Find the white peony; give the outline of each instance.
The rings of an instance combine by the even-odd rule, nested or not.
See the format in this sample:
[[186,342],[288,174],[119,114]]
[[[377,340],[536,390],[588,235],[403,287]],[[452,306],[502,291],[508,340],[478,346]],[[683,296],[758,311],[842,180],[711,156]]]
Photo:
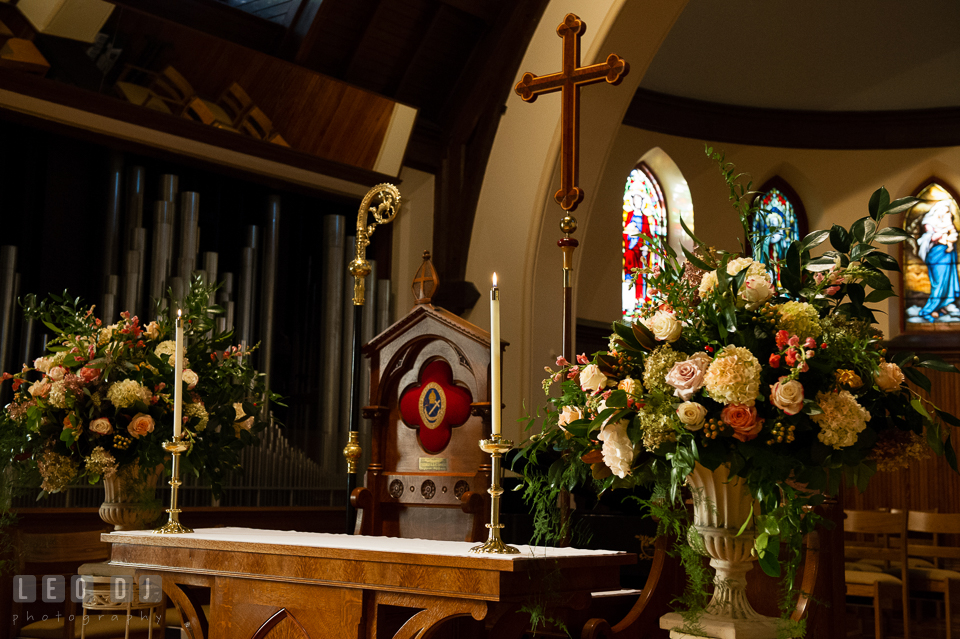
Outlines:
[[625,419],[615,423],[607,424],[602,427],[598,437],[603,443],[601,449],[604,462],[614,474],[621,478],[625,477],[630,474],[630,467],[634,457],[633,445],[626,433],[628,423]]

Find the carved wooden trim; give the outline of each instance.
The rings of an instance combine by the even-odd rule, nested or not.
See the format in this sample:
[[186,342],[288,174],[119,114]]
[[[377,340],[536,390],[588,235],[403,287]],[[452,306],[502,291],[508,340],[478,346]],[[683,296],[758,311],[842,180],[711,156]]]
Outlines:
[[191,639],[206,639],[209,631],[209,624],[201,605],[192,592],[183,589],[170,576],[165,576],[162,580],[162,589],[179,612],[184,623],[183,628]]
[[407,620],[395,635],[393,639],[427,639],[433,635],[437,627],[445,621],[457,617],[470,616],[479,621],[486,617],[488,609],[486,602],[456,600],[447,598],[401,593],[377,593],[376,598],[377,605],[388,605],[422,609]]
[[266,639],[267,635],[272,631],[275,626],[285,619],[289,619],[302,632],[304,637],[309,637],[310,635],[301,623],[296,619],[297,618],[284,607],[268,619],[256,632],[251,639]]

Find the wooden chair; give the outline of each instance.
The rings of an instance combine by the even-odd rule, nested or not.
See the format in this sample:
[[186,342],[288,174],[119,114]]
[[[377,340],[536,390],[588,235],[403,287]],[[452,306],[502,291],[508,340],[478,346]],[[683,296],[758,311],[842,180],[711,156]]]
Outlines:
[[19,532],[17,541],[21,562],[18,574],[36,576],[38,592],[37,603],[15,603],[12,612],[18,622],[13,625],[12,637],[31,639],[100,639],[124,637],[129,628],[129,637],[148,637],[152,630],[157,630],[156,636],[162,636],[156,624],[149,624],[134,614],[128,628],[126,611],[116,611],[104,614],[101,619],[95,614],[89,614],[85,623],[81,604],[72,602],[69,596],[63,604],[41,603],[39,592],[42,575],[63,575],[68,589],[71,576],[88,573],[89,565],[81,572],[81,565],[109,560],[111,546],[100,541],[100,535],[109,529],[100,530],[58,533]]
[[875,639],[884,639],[884,611],[889,609],[899,597],[903,612],[904,638],[910,639],[908,574],[904,567],[907,566],[907,512],[890,512],[845,510],[844,531],[849,534],[867,534],[873,537],[872,542],[860,541],[844,545],[845,558],[879,559],[885,562],[898,562],[899,568],[888,567],[887,570],[899,571],[900,577],[884,572],[883,568],[864,563],[854,562],[845,569],[846,597],[862,597],[871,599],[874,615]]
[[[947,639],[957,636],[953,628],[953,620],[960,617],[960,572],[955,568],[960,568],[960,547],[954,546],[942,545],[940,535],[960,535],[960,514],[950,514],[909,511],[907,528],[909,533],[929,534],[933,536],[930,544],[917,543],[912,539],[906,548],[909,556],[909,588],[911,597],[933,592],[944,605]],[[916,566],[916,558],[926,558],[932,560],[932,567]],[[951,566],[944,565],[944,560],[953,561]]]
[[489,333],[430,303],[430,293],[425,293],[424,280],[437,281],[427,252],[416,279],[421,285],[415,308],[364,347],[364,353],[371,361],[371,404],[363,410],[372,421],[371,460],[366,475],[365,487],[354,489],[350,502],[359,509],[356,534],[473,542],[485,540],[488,511],[486,493],[490,479],[490,457],[478,448],[478,442],[489,436],[489,403],[488,374],[490,358]]

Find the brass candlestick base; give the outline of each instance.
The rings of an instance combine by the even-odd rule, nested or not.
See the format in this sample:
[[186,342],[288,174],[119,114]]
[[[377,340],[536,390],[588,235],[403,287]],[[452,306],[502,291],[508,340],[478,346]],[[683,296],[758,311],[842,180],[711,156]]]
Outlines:
[[521,554],[517,548],[505,544],[500,537],[500,529],[504,527],[500,522],[500,497],[504,491],[500,483],[502,455],[512,449],[513,445],[511,441],[503,439],[501,435],[495,434],[489,439],[480,441],[480,448],[492,456],[492,469],[491,488],[487,491],[491,496],[491,522],[485,526],[490,530],[488,539],[485,543],[471,548],[468,552],[476,554]]
[[183,441],[182,437],[162,444],[164,450],[172,454],[172,472],[169,484],[171,488],[171,507],[165,511],[169,514],[168,522],[161,527],[154,530],[153,534],[177,534],[194,533],[193,529],[186,527],[179,522],[178,491],[181,482],[179,476],[179,455],[189,449],[189,444]]

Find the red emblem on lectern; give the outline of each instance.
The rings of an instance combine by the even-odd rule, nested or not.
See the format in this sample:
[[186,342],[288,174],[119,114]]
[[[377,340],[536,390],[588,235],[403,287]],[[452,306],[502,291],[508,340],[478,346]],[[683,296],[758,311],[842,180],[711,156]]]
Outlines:
[[417,429],[419,442],[427,452],[433,454],[441,452],[448,445],[451,435],[451,429],[466,422],[470,415],[471,396],[469,392],[453,383],[451,367],[443,360],[434,360],[425,366],[422,370],[418,384],[405,390],[400,400],[401,417],[406,426]]

